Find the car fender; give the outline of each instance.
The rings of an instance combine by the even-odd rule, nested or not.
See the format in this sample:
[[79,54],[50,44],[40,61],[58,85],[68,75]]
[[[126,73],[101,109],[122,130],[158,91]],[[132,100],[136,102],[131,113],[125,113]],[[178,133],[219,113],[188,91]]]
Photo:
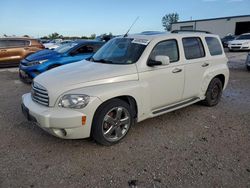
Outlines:
[[76,89],[66,92],[69,93],[75,93],[79,94],[79,93],[88,95],[94,97],[98,97],[102,102],[102,104],[107,101],[111,99],[116,98],[123,96],[126,96],[131,97],[135,100],[137,107],[137,120],[140,121],[146,118],[143,117],[145,113],[144,110],[149,100],[146,100],[146,101],[142,98],[145,94],[145,88],[143,88],[138,80],[133,80],[131,81],[126,81],[114,83],[109,83],[100,85],[85,87],[80,89]]
[[229,78],[229,70],[227,64],[218,64],[210,67],[206,70],[203,76],[203,79],[201,91],[201,96],[204,96],[207,90],[209,84],[213,78],[219,75],[223,75],[225,78],[224,86],[223,89],[225,89],[227,85]]

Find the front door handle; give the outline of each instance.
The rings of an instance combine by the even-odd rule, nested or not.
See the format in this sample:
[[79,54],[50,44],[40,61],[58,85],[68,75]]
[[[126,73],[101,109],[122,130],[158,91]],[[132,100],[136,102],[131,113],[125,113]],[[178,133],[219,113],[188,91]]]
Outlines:
[[6,52],[8,50],[3,50],[5,49],[1,50],[0,51],[2,52]]
[[177,73],[182,72],[182,69],[178,68],[176,68],[172,70],[172,73]]
[[206,63],[202,64],[202,67],[206,67],[209,66],[209,63]]

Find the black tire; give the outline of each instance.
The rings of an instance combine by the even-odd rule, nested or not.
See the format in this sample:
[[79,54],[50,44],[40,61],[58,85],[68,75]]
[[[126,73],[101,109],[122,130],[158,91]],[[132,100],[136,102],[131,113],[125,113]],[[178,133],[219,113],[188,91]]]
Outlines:
[[247,66],[247,70],[250,71],[250,66]]
[[206,96],[205,100],[202,101],[203,104],[210,107],[214,106],[218,104],[220,100],[222,95],[223,87],[221,80],[218,78],[214,78],[210,83],[206,92],[206,93],[205,97]]
[[[133,116],[132,115],[132,111],[129,105],[129,104],[122,100],[118,99],[113,99],[106,102],[99,107],[95,113],[93,120],[92,126],[91,133],[92,138],[98,143],[102,145],[109,146],[117,143],[123,139],[129,131],[134,122]],[[112,130],[113,130],[114,136],[115,138],[116,134],[116,128],[112,129],[112,127],[116,127],[114,126],[121,127],[119,129],[123,135],[121,128],[123,125],[119,125],[115,124],[115,126],[111,124],[107,123],[109,122],[104,120],[105,117],[110,116],[109,113],[112,113],[113,116],[117,116],[118,112],[116,115],[112,110],[116,111],[115,110],[116,108],[118,109],[119,108],[125,110],[122,113],[126,114],[129,118],[129,124],[127,128],[125,128],[126,125],[127,127],[127,123],[124,127],[125,129],[122,131],[126,130],[125,131],[123,136],[117,140],[111,140],[105,136],[105,131]],[[110,133],[110,137],[112,137],[112,133]],[[114,121],[117,117],[114,118],[112,117]],[[121,117],[120,119],[120,123],[122,121]],[[107,128],[106,129],[106,130],[103,129]]]

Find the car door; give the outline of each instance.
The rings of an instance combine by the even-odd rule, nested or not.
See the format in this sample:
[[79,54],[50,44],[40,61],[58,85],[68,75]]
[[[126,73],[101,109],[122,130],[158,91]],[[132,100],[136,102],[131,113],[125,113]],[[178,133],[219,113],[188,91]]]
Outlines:
[[6,42],[7,46],[6,51],[6,56],[8,57],[7,62],[14,65],[19,64],[20,60],[23,59],[26,53],[25,53],[28,49],[29,41],[20,39],[16,40],[17,39],[11,39],[7,41]]
[[185,84],[183,96],[183,100],[188,99],[194,98],[200,96],[204,74],[207,69],[208,69],[210,61],[206,58],[205,48],[204,50],[203,40],[199,37],[184,37],[186,38],[182,38],[182,42],[185,56]]
[[162,65],[150,67],[149,71],[144,72],[139,75],[141,79],[147,83],[150,94],[151,104],[151,110],[153,111],[175,103],[181,100],[183,92],[184,82],[184,67],[180,59],[179,53],[178,42],[174,39],[170,40],[166,40],[158,43],[153,49],[149,57],[151,59],[158,55],[168,56],[170,60],[170,64],[166,65]]

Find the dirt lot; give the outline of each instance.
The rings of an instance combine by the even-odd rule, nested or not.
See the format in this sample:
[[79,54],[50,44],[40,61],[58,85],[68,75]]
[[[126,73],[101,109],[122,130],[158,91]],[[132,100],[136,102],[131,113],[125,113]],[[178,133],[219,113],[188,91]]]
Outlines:
[[96,144],[91,140],[62,140],[49,135],[33,124],[25,120],[20,109],[21,96],[30,90],[30,86],[23,84],[19,81],[16,69],[0,70],[0,83],[1,87],[0,98],[0,187],[120,187],[230,187],[250,187],[250,73],[246,69],[244,63],[247,53],[228,53],[230,70],[230,82],[219,105],[212,108],[205,107],[198,104],[152,119],[147,120],[134,126],[123,142],[111,147],[104,147]]

